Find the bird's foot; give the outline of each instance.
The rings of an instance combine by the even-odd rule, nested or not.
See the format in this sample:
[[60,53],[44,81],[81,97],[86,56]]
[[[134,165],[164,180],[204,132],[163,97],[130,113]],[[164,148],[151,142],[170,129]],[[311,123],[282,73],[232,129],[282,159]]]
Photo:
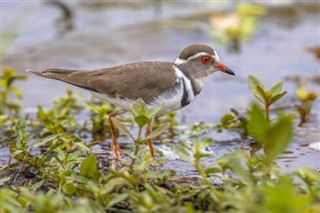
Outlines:
[[111,147],[111,148],[113,151],[117,159],[121,159],[120,154],[119,156],[119,152],[121,154],[125,152],[120,148],[120,147],[117,142],[112,142]]

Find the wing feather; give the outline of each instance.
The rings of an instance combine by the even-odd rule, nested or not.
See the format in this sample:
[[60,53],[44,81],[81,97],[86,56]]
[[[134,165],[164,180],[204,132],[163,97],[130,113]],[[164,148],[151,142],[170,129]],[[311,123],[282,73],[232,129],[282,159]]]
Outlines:
[[172,63],[162,62],[142,62],[138,63],[129,64],[108,68],[93,70],[74,70],[55,68],[49,68],[41,72],[30,71],[36,74],[45,77],[55,79],[77,86],[113,97],[124,99],[129,99],[134,100],[141,98],[147,103],[151,102],[158,96],[167,91],[173,90],[176,85],[176,79],[177,77],[174,71]]

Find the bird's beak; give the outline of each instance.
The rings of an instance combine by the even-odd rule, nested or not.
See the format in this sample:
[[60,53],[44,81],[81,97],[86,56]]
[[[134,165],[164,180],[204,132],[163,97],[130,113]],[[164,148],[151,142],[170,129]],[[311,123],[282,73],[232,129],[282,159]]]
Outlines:
[[231,75],[235,75],[235,73],[229,68],[225,65],[223,63],[219,62],[216,66],[215,64],[215,68],[218,69],[218,70]]

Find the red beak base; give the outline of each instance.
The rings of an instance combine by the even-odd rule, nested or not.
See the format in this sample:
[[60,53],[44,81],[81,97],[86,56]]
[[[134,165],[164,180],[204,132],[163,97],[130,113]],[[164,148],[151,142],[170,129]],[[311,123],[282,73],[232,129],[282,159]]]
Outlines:
[[225,65],[221,63],[220,63],[215,67],[217,68],[221,71],[228,74],[233,75],[235,75],[235,73],[229,68]]

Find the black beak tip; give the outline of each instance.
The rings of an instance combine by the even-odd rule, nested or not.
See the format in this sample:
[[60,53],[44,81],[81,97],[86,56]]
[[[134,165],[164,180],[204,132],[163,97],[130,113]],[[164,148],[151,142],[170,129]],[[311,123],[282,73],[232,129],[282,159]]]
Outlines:
[[234,75],[235,77],[235,73],[231,70],[230,69],[225,72],[231,75]]

